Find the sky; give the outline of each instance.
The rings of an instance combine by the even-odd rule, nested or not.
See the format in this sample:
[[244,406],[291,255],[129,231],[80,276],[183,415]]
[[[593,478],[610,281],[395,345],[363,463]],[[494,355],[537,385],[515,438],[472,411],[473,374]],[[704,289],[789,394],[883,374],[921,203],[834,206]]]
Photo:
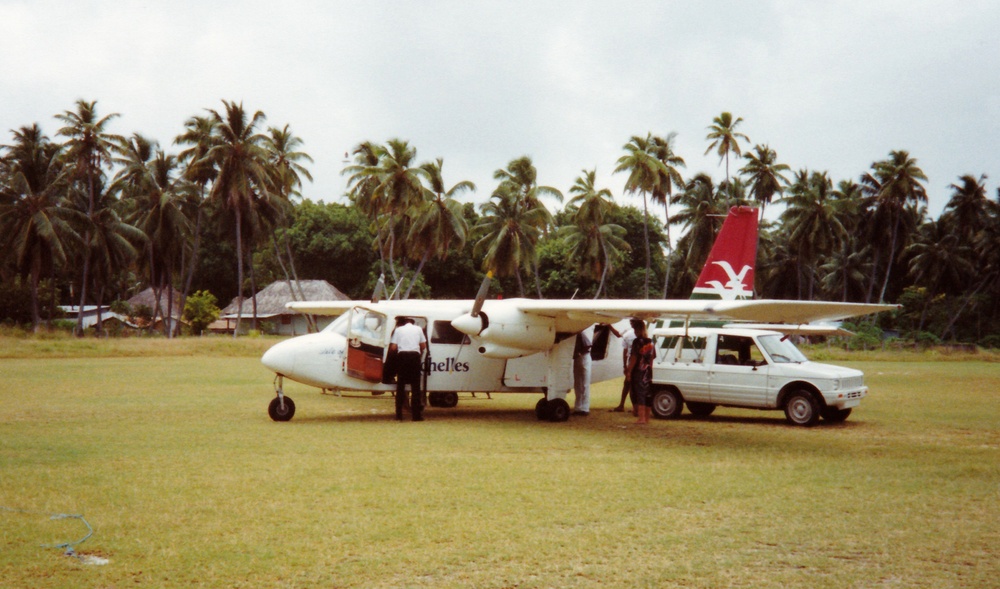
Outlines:
[[717,154],[706,154],[708,127],[723,110],[743,119],[738,128],[753,144],[768,144],[792,170],[826,171],[834,182],[857,178],[893,150],[907,150],[926,174],[930,216],[938,217],[961,175],[985,176],[989,196],[996,198],[1000,177],[1000,6],[995,0],[850,0],[841,2],[803,0],[572,2],[510,0],[506,2],[258,1],[0,0],[0,144],[10,143],[10,130],[37,122],[53,140],[60,126],[53,115],[74,109],[77,100],[97,101],[99,115],[120,113],[108,128],[119,135],[142,133],[171,153],[187,119],[230,100],[267,115],[267,126],[290,127],[314,160],[302,195],[313,200],[345,202],[344,154],[363,141],[409,140],[420,162],[442,158],[445,185],[472,180],[478,191],[461,199],[485,202],[496,186],[492,173],[524,154],[533,158],[540,183],[567,192],[584,169],[597,171],[597,186],[610,188],[619,203],[641,206],[640,196],[623,194],[625,175],[612,173],[631,136],[676,134],[675,152],[686,160],[685,178],[704,171],[720,182],[726,171]]

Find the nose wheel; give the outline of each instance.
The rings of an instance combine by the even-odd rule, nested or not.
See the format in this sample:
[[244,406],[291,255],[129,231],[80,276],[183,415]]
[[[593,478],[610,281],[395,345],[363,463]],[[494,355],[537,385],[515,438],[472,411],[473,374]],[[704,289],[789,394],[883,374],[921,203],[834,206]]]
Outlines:
[[276,397],[270,403],[268,407],[268,414],[272,420],[280,422],[289,421],[294,416],[295,410],[295,405],[291,398],[284,395],[283,390],[283,379],[282,375],[277,375],[275,379],[275,387]]

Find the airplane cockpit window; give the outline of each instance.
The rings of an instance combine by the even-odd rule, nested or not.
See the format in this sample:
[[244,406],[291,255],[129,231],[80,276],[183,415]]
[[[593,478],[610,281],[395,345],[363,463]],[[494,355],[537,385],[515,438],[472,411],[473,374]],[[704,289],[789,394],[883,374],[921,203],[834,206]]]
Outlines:
[[350,313],[345,313],[338,317],[321,331],[325,333],[335,333],[346,337],[347,336],[350,323]]
[[381,342],[384,341],[385,329],[385,315],[372,311],[359,308],[352,309],[351,318],[350,336],[360,338],[364,340]]
[[460,332],[452,326],[451,321],[434,321],[432,327],[431,344],[469,344],[471,341],[468,336]]

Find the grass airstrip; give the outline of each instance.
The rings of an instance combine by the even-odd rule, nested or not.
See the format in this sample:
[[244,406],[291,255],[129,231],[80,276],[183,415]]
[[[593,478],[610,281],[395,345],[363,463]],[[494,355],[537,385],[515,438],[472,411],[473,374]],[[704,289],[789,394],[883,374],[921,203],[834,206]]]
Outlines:
[[[259,354],[275,340],[213,338],[172,341],[149,339],[107,341],[0,337],[0,585],[7,587],[519,587],[811,587],[996,587],[1000,572],[1000,365],[994,356],[939,357],[925,354],[849,355],[838,362],[865,370],[871,394],[844,424],[806,429],[785,425],[782,413],[721,409],[708,419],[685,418],[635,427],[629,414],[612,413],[620,381],[595,386],[591,416],[556,424],[534,419],[535,395],[463,395],[457,409],[428,409],[425,423],[394,423],[390,397],[324,395],[294,383],[285,387],[298,406],[294,420],[275,424],[266,414],[274,376],[259,364]],[[75,558],[51,546],[72,542]],[[50,519],[57,514],[82,515],[84,519]]]

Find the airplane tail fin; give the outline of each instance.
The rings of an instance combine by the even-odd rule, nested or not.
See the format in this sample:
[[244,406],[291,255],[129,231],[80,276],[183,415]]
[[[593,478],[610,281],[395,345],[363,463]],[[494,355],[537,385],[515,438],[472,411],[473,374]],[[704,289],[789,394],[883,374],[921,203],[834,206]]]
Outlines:
[[754,276],[758,235],[758,209],[746,206],[738,206],[730,209],[692,292],[691,299],[721,299],[728,300],[753,298]]

